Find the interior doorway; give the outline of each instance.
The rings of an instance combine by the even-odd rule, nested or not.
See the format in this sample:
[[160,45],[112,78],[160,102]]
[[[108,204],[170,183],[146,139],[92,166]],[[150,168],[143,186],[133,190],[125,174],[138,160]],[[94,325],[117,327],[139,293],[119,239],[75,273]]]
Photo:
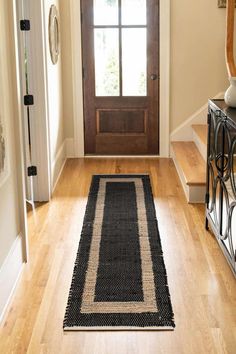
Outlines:
[[[25,175],[25,179],[26,201],[33,205],[34,203],[34,178],[37,174],[37,167],[33,166],[35,170],[33,174],[32,146],[31,141],[32,141],[31,132],[32,118],[31,105],[33,102],[33,97],[31,94],[31,82],[30,67],[31,63],[30,52],[30,23],[28,10],[28,1],[26,0],[19,4],[20,7],[18,11],[20,15],[21,13],[20,28],[21,33],[20,50],[19,55],[22,63],[21,68],[21,82],[22,92],[24,96],[23,115],[23,139],[24,145]],[[31,102],[28,101],[31,97]]]
[[159,0],[82,0],[81,4],[82,18],[83,78],[84,100],[85,144],[85,154],[116,155],[159,155],[159,42],[159,33],[158,29],[159,17]]
[[15,0],[16,8],[16,24],[18,40],[17,46],[19,65],[22,118],[24,149],[26,200],[33,204],[35,201],[40,202],[49,201],[52,193],[50,166],[50,149],[48,129],[48,114],[46,65],[45,42],[45,33],[44,29],[45,23],[44,12],[43,8],[44,0],[39,1],[21,0]]

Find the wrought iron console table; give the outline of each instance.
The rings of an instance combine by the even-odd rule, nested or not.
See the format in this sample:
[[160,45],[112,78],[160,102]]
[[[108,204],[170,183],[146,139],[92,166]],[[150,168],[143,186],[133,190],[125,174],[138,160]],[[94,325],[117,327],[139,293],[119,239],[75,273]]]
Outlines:
[[206,229],[210,226],[235,276],[236,276],[236,109],[229,108],[223,100],[210,100],[208,111],[208,136],[207,159],[206,217]]

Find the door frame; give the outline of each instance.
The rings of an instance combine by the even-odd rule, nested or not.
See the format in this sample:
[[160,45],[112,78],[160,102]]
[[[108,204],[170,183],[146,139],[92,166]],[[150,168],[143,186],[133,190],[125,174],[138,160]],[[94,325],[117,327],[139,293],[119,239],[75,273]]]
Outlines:
[[[34,179],[33,187],[34,191],[34,196],[36,201],[45,202],[50,200],[52,192],[50,165],[49,123],[48,114],[47,88],[46,65],[45,32],[44,0],[28,2],[29,17],[31,24],[29,46],[29,62],[30,94],[34,95],[34,105],[30,107],[31,120],[32,164],[38,167],[38,175]],[[24,89],[24,57],[22,48],[24,44],[22,33],[19,28],[19,21],[23,18],[22,10],[23,0],[14,0],[16,12],[15,26],[16,58],[19,71],[18,74],[20,83],[18,94],[20,98],[22,127],[24,127],[24,120],[26,107],[23,103]]]
[[[160,143],[160,157],[170,157],[170,151],[169,147],[170,137],[169,127],[170,123],[170,0],[159,0],[160,26],[159,30],[160,34],[159,44],[160,46],[160,59],[160,92],[159,100],[160,104],[159,113],[160,135],[159,139]],[[72,66],[73,88],[73,110],[74,132],[74,157],[84,157],[84,123],[83,100],[83,86],[82,63],[82,47],[81,18],[81,11],[80,0],[70,0],[71,30],[72,54]]]

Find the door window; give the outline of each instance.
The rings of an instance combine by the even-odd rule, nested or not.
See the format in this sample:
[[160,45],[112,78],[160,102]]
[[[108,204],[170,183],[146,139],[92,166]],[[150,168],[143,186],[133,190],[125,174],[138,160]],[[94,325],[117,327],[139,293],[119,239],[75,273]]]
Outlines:
[[96,96],[147,96],[147,17],[146,0],[94,0],[94,44],[95,66],[95,86]]

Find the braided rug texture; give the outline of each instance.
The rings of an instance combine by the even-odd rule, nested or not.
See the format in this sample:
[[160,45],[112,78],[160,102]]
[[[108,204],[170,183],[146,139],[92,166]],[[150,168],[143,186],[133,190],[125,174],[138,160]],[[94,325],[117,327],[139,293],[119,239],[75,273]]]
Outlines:
[[77,254],[63,327],[68,330],[144,330],[173,329],[175,326],[160,238],[157,222],[150,180],[149,175],[94,175],[92,180]]

